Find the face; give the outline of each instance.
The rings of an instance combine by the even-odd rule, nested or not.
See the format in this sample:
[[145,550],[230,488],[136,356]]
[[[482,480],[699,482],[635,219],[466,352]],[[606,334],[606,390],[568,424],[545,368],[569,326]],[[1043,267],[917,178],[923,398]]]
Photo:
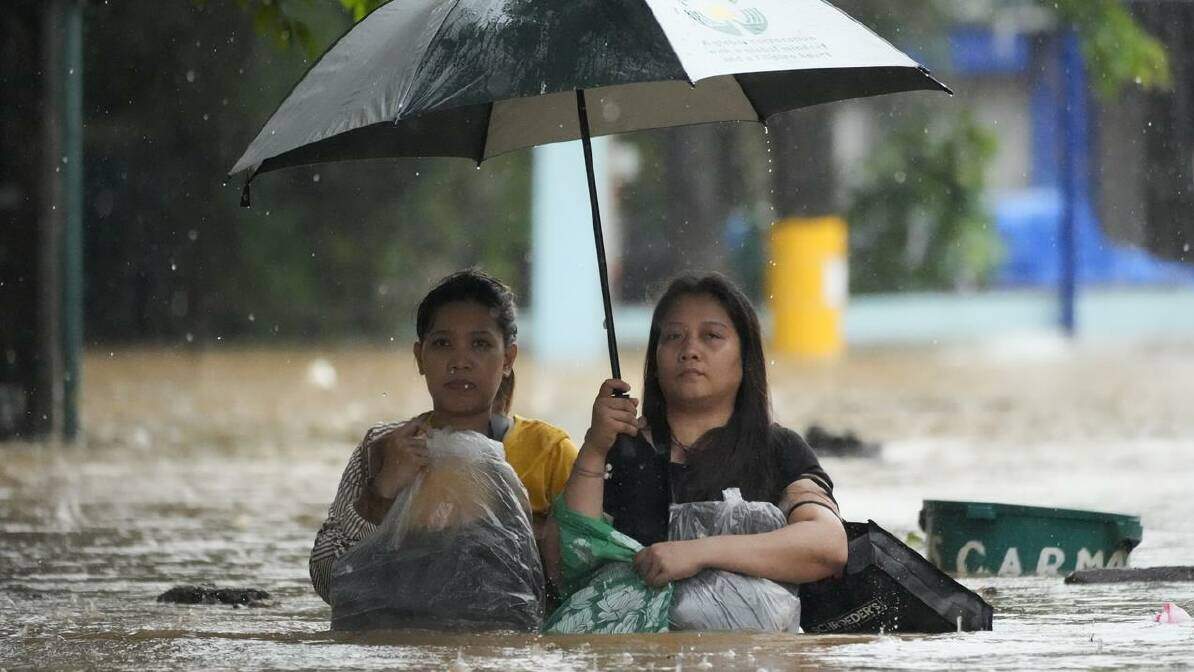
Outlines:
[[511,372],[517,349],[516,344],[506,347],[498,323],[488,308],[473,302],[453,302],[441,306],[435,313],[429,328],[421,341],[415,343],[414,352],[420,373],[424,375],[435,411],[452,415],[472,415],[488,413],[503,378]]
[[742,380],[742,367],[740,339],[727,312],[716,299],[706,294],[682,296],[662,319],[659,343],[655,355],[660,387],[668,407],[715,408],[732,407]]

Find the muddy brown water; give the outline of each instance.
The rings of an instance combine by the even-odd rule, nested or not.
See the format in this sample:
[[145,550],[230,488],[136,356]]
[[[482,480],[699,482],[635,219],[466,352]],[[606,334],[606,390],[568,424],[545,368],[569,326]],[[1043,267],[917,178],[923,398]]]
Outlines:
[[[405,349],[198,350],[91,351],[85,361],[84,410],[87,435],[79,445],[0,444],[0,669],[439,669],[466,670],[716,669],[1093,669],[1194,666],[1194,626],[1157,626],[1150,617],[1168,599],[1194,612],[1194,584],[1069,586],[1047,577],[965,579],[970,588],[994,587],[995,631],[929,636],[769,636],[726,633],[601,637],[550,637],[408,633],[362,636],[328,632],[329,608],[310,590],[306,558],[349,452],[371,422],[414,415],[428,402]],[[885,442],[881,460],[825,459],[847,519],[872,518],[900,536],[913,532],[922,499],[976,499],[1126,512],[1143,516],[1145,541],[1131,556],[1134,566],[1194,563],[1194,342],[1067,344],[1040,338],[969,347],[855,351],[839,361],[817,364],[778,360],[770,368],[777,419],[800,429],[813,422]],[[578,436],[583,434],[593,391],[605,372],[601,362],[550,366],[522,358],[515,410],[557,422]],[[174,584],[203,582],[265,588],[275,597],[268,608],[161,605],[153,598]],[[629,355],[624,369],[641,372],[641,355]]]

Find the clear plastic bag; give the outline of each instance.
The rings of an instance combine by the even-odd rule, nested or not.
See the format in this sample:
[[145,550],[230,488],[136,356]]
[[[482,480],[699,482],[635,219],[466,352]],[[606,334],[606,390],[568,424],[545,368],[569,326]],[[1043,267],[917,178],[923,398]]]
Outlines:
[[532,528],[529,503],[525,488],[505,459],[502,445],[475,432],[429,431],[427,441],[430,463],[408,488],[400,494],[375,533],[336,559],[331,580],[332,628],[336,630],[407,628],[446,630],[509,630],[537,631],[542,627],[544,604],[544,577]]
[[[677,582],[670,614],[672,630],[748,630],[768,632],[800,632],[800,603],[797,586],[715,569],[706,569],[690,578]],[[723,502],[700,502],[672,505],[670,509],[669,540],[689,540],[728,534],[759,534],[782,528],[787,523],[776,505],[766,502],[748,502],[743,500],[737,488],[723,491]]]

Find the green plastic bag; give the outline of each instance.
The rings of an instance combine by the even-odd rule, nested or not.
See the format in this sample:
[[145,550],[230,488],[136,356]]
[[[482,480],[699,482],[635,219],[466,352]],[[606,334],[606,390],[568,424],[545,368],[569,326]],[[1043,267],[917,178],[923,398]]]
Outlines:
[[603,520],[588,517],[566,507],[562,495],[553,502],[552,513],[560,528],[564,600],[546,623],[545,632],[559,634],[611,634],[667,632],[673,593],[672,584],[657,589],[647,586],[634,570],[632,562],[636,553],[643,548],[641,544],[616,530]]

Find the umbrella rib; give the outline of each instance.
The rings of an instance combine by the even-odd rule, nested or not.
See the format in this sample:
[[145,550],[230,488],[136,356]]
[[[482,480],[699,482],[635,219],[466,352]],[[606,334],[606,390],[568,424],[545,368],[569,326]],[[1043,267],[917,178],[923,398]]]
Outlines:
[[482,138],[479,154],[476,158],[476,164],[478,168],[486,158],[488,139],[490,133],[491,121],[494,108],[498,102],[490,102],[487,107]]
[[754,111],[758,122],[766,126],[766,117],[760,110],[754,99],[747,92],[739,79],[737,74],[731,75],[734,82],[739,88],[743,96]]
[[445,12],[444,16],[436,30],[427,42],[409,81],[406,88],[402,93],[399,100],[399,109],[394,120],[395,124],[402,119],[402,110],[405,106],[406,100],[417,78],[417,74],[421,72],[428,52],[443,31],[448,19],[456,10],[461,2],[461,0],[455,0],[450,9]]

